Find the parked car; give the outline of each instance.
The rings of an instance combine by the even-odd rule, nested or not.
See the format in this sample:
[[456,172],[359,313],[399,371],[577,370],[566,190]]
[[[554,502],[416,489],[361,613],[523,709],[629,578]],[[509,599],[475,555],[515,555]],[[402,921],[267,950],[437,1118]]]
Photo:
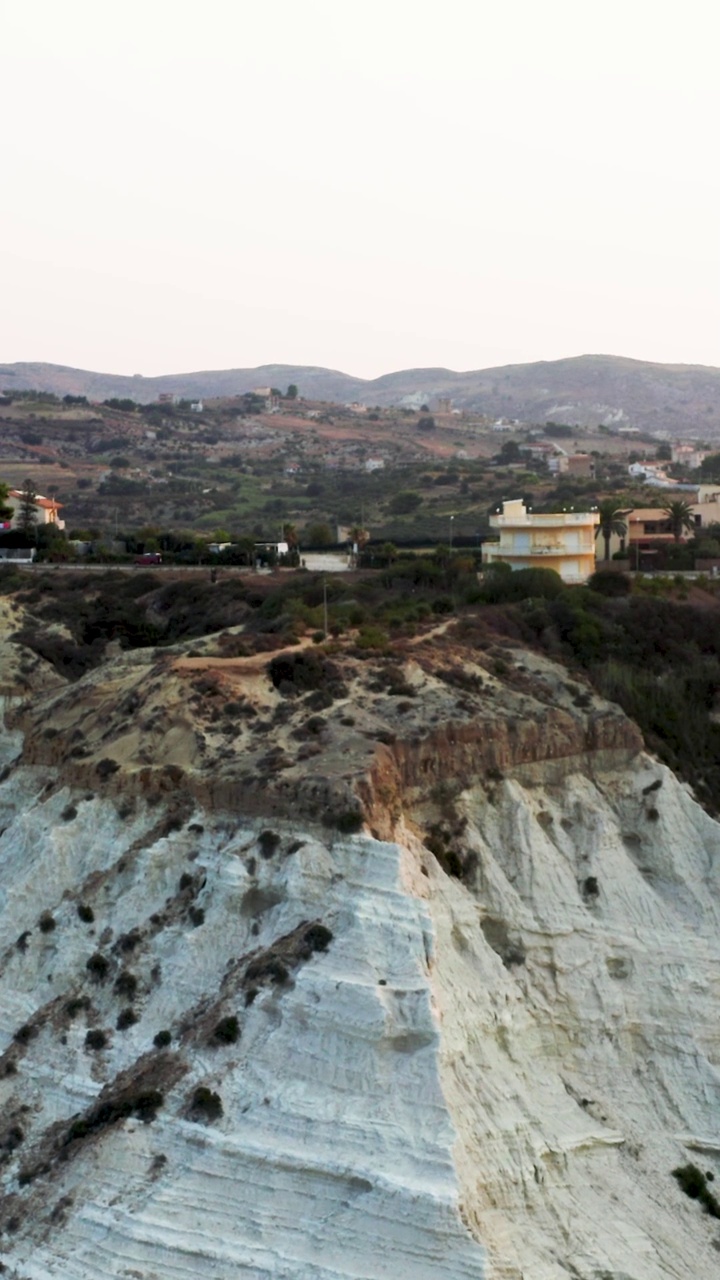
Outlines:
[[160,553],[154,552],[146,552],[135,557],[134,565],[141,566],[162,564],[162,557]]

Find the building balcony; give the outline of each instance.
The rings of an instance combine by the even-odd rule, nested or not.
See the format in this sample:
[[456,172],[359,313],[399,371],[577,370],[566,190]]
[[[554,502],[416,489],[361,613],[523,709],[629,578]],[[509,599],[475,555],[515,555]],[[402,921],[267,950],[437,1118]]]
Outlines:
[[593,542],[570,549],[564,546],[538,546],[522,549],[517,549],[503,546],[500,542],[485,544],[483,551],[488,557],[515,558],[541,557],[572,558],[595,555],[595,547]]
[[490,515],[490,523],[492,527],[503,528],[529,528],[578,526],[595,527],[599,520],[598,514],[594,512],[561,512],[563,513],[539,514],[528,513],[524,515]]

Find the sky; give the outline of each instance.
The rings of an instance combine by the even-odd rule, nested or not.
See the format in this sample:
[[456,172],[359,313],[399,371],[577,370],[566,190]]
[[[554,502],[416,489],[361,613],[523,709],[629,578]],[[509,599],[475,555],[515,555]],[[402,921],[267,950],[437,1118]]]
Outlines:
[[1,0],[0,361],[46,361],[109,372],[146,375],[280,363],[322,365],[369,378],[408,366],[465,369],[599,352],[649,360],[720,365],[720,79],[717,68],[720,11],[708,0],[278,0]]

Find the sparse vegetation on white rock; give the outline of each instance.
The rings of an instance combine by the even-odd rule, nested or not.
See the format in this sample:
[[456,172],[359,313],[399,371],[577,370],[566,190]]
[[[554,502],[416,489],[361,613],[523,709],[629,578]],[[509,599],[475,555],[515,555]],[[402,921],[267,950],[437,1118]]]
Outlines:
[[[137,761],[152,740],[133,718],[114,717],[113,700],[138,665],[118,661],[15,716],[27,733],[7,732],[0,747],[0,1249],[8,1273],[28,1280],[206,1276],[229,1280],[709,1280],[718,1274],[718,1224],[672,1173],[697,1164],[706,1191],[720,1175],[720,828],[667,769],[642,753],[638,731],[617,709],[569,684],[563,668],[529,653],[441,656],[417,648],[400,675],[345,660],[343,696],[325,710],[313,765],[273,771],[261,753],[307,724],[309,708],[275,690],[262,660],[226,671],[227,689],[252,692],[266,724],[256,758],[254,729],[233,728],[237,755],[215,767],[181,754]],[[184,692],[196,668],[152,669],[151,686],[169,743],[209,709],[198,694],[194,713]],[[46,734],[48,713],[70,738],[80,723],[94,754],[69,761]],[[95,762],[107,755],[120,763],[109,779],[99,778]]]
[[[552,786],[506,781],[459,797],[476,863],[468,887],[449,877],[409,831],[394,845],[359,836],[329,842],[282,826],[271,857],[259,857],[261,828],[204,813],[202,834],[185,828],[154,839],[157,811],[141,809],[130,824],[104,799],[80,800],[74,824],[56,823],[68,792],[42,796],[48,771],[19,769],[1,785],[7,812],[16,810],[0,841],[3,908],[0,918],[0,1076],[4,1115],[23,1107],[22,1140],[3,1156],[3,1257],[33,1280],[60,1274],[70,1280],[138,1274],[279,1277],[534,1277],[647,1277],[712,1276],[717,1263],[713,1222],[682,1194],[670,1174],[690,1148],[720,1175],[718,1112],[718,829],[668,773],[650,763],[630,774],[574,775]],[[123,1073],[170,1054],[177,1067],[154,1118],[131,1113],[63,1147],[56,1140]],[[122,1004],[112,982],[89,982],[84,965],[95,947],[105,954],[116,982],[131,938],[137,1021],[120,1034],[112,1029]],[[188,867],[203,877],[204,925],[192,929],[177,881]],[[246,969],[265,953],[286,955],[287,979],[259,983],[247,1001]],[[305,956],[289,941],[311,921],[321,921],[333,939]],[[209,1119],[187,1108],[197,1089],[219,1097],[222,1111]],[[648,827],[643,786],[662,776],[657,819]],[[239,1040],[212,1038],[222,1017],[239,1019]],[[89,1028],[106,1030],[107,1046],[88,1054],[84,1042]],[[57,927],[46,935],[35,926],[42,910],[52,911]],[[76,915],[75,896],[94,907],[93,923]],[[23,1045],[12,1039],[21,1024],[37,1030]],[[172,1046],[156,1048],[153,1038],[171,1027]],[[68,1017],[66,1003],[80,994],[89,1002]],[[597,876],[598,895],[582,893],[588,875]],[[23,1187],[22,1172],[42,1166]],[[29,929],[25,951],[14,944]]]

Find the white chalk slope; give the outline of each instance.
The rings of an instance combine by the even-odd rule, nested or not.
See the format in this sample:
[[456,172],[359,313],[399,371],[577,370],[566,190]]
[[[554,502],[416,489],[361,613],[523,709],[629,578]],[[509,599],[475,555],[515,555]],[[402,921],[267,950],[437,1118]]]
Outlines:
[[[408,829],[394,845],[359,836],[328,841],[311,831],[276,825],[281,844],[263,857],[258,825],[217,814],[194,814],[191,827],[157,836],[158,808],[121,817],[109,801],[54,790],[52,770],[17,768],[0,787],[0,1052],[9,1049],[19,1025],[35,1022],[39,1031],[19,1052],[17,1073],[0,1079],[3,1115],[24,1104],[23,1141],[0,1165],[2,1187],[17,1218],[0,1249],[5,1266],[30,1279],[98,1280],[103,1277],[335,1280],[482,1280],[709,1280],[720,1273],[719,1230],[677,1187],[670,1170],[691,1157],[720,1178],[720,959],[718,890],[720,831],[668,772],[647,759],[630,773],[572,774],[552,788],[511,780],[463,795],[467,843],[478,855],[472,884],[450,880]],[[187,1069],[150,1125],[132,1118],[73,1146],[72,1158],[20,1187],[17,1175],[49,1124],[83,1112],[115,1074],[149,1051],[158,1029],[169,1028]],[[291,984],[260,983],[252,1004],[226,979],[221,1013],[238,1013],[240,1042],[217,1047],[187,1014],[216,999],[234,961],[276,943],[304,921],[321,921],[334,934],[330,946],[295,968]],[[123,964],[138,978],[135,1026],[114,1029],[121,1000],[112,983]],[[187,1099],[199,1083],[222,1096],[223,1117],[204,1125],[187,1117]],[[206,878],[194,901],[206,914],[196,927],[176,905],[183,872]],[[84,963],[98,949],[111,958],[110,978],[93,984]],[[127,958],[112,950],[119,936],[137,925],[143,940]],[[84,1039],[89,1025],[108,1029],[109,1047],[88,1053]],[[63,1004],[83,991],[94,1007],[68,1019]],[[77,898],[93,906],[94,922],[78,918]],[[54,929],[37,928],[43,911],[52,912]],[[148,919],[164,911],[168,922],[152,931]],[[15,941],[31,929],[24,951]]]

